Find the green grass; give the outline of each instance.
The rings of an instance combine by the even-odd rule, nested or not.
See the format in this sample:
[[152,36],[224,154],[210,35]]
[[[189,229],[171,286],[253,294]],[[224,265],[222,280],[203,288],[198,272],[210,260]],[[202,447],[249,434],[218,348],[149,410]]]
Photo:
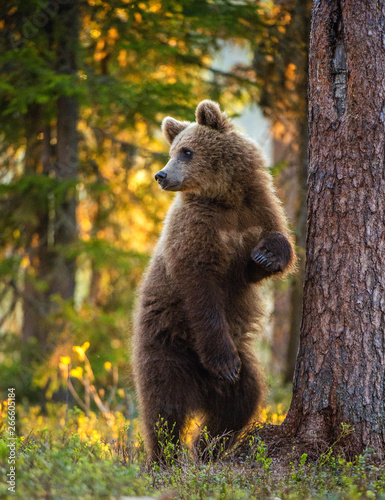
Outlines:
[[[105,452],[104,447],[97,443],[91,444],[81,441],[80,436],[65,432],[55,436],[49,435],[43,432],[39,432],[29,436],[27,444],[19,442],[19,450],[16,468],[16,498],[52,498],[56,499],[97,498],[112,498],[116,495],[132,495],[143,494],[150,486],[149,479],[142,475],[138,465],[122,466],[119,461]],[[8,493],[7,485],[0,485],[0,499]],[[3,479],[6,474],[6,468],[2,465],[0,469]]]
[[155,464],[147,465],[142,441],[137,438],[137,421],[127,425],[119,414],[114,424],[104,422],[103,417],[92,414],[85,416],[80,410],[70,410],[66,416],[65,407],[52,405],[48,409],[48,415],[42,416],[37,409],[20,409],[18,414],[19,430],[17,440],[16,479],[16,494],[9,492],[6,481],[10,466],[7,462],[9,454],[9,437],[4,421],[0,427],[0,498],[49,499],[114,499],[123,496],[148,496],[159,497],[162,492],[170,492],[170,498],[190,499],[294,499],[343,499],[350,500],[372,498],[385,499],[385,467],[371,463],[370,454],[358,457],[352,462],[328,452],[323,454],[317,462],[310,462],[305,452],[300,458],[294,449],[283,461],[268,456],[265,444],[255,437],[250,437],[246,453],[239,457],[229,454],[217,462],[202,463],[194,461],[186,448],[174,460],[173,449],[163,432],[164,452],[170,454],[168,467],[161,467]]

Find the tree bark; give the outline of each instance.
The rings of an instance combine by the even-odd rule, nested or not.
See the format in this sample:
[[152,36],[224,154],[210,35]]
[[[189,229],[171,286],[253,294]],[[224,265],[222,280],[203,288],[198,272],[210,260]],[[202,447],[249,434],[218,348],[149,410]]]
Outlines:
[[310,443],[321,441],[332,444],[341,433],[341,423],[350,424],[355,430],[341,442],[349,457],[372,448],[382,460],[385,454],[385,275],[383,262],[385,255],[385,172],[384,168],[385,140],[385,1],[354,0],[322,2],[318,0],[313,5],[309,66],[309,121],[310,147],[306,268],[300,346],[295,375],[293,400],[284,427],[291,434]]

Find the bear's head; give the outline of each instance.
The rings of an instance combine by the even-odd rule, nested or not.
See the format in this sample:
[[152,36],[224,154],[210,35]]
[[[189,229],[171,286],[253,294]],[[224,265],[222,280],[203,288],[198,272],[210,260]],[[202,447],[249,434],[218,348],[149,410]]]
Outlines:
[[164,190],[173,191],[182,191],[210,198],[223,198],[234,187],[234,182],[237,172],[245,162],[241,159],[257,148],[251,142],[235,130],[232,123],[215,102],[208,100],[203,100],[196,109],[196,123],[178,121],[170,117],[163,119],[162,128],[164,136],[171,145],[170,152],[170,160],[164,168],[155,174],[155,178]]

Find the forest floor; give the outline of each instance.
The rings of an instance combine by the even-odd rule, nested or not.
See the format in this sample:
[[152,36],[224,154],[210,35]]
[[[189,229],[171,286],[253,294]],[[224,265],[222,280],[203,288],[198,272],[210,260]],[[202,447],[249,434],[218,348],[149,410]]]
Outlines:
[[[315,461],[306,453],[298,452],[295,447],[280,454],[269,449],[262,440],[252,435],[248,437],[241,451],[230,453],[218,461],[210,460],[206,463],[194,461],[186,449],[176,460],[172,458],[172,446],[165,441],[165,455],[170,457],[167,466],[151,465],[146,464],[143,442],[138,436],[137,421],[127,422],[121,414],[116,413],[114,420],[108,422],[101,416],[91,412],[87,415],[77,409],[67,409],[65,405],[51,404],[43,415],[38,407],[20,407],[17,416],[17,436],[12,440],[4,419],[0,421],[0,498],[55,499],[121,499],[136,497],[171,499],[227,499],[231,500],[256,499],[341,499],[352,500],[364,498],[385,499],[385,464],[374,464],[369,453],[349,461],[342,457],[334,454],[332,448],[327,449]],[[283,417],[279,408],[269,409],[265,413],[266,421],[277,424]],[[12,448],[15,443],[15,469],[12,469]]]

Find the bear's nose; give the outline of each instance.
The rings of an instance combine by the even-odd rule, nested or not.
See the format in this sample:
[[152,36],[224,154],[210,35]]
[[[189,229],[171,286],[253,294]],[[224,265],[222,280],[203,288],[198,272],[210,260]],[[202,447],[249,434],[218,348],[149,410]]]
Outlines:
[[166,179],[167,175],[167,173],[161,170],[162,171],[157,172],[155,175],[155,179],[156,181],[160,181]]

